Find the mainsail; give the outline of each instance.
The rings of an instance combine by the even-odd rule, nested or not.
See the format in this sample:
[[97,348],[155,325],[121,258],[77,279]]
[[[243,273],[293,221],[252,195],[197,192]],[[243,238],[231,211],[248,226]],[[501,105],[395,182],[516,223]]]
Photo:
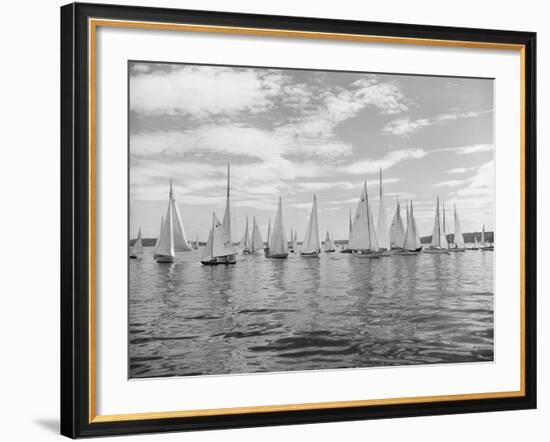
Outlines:
[[250,251],[249,227],[248,221],[248,217],[247,215],[246,220],[245,231],[242,239],[240,245],[243,250],[243,252],[247,252]]
[[213,212],[212,225],[207,244],[203,251],[201,261],[207,261],[226,256],[230,256],[236,253],[236,251],[231,242],[222,224]]
[[400,212],[400,204],[398,199],[397,201],[396,210],[394,215],[392,221],[390,229],[390,246],[394,248],[401,248],[404,242],[405,238],[405,232],[402,218]]
[[431,243],[432,247],[441,248],[448,248],[448,244],[444,230],[442,228],[440,216],[439,203],[439,197],[437,197],[436,212],[434,219],[434,224],[432,234],[432,239]]
[[271,233],[271,228],[270,217],[268,223],[267,239],[266,243],[266,247],[269,248],[270,239]]
[[357,207],[355,217],[353,221],[350,237],[348,244],[348,248],[352,250],[374,251],[378,251],[378,241],[375,230],[372,212],[369,206],[366,184],[366,181]]
[[161,234],[164,221],[164,217],[162,215],[161,220],[161,222],[159,232],[159,234],[155,243],[154,249],[154,253],[157,253],[158,243],[159,245],[160,234]]
[[324,246],[325,251],[334,251],[335,249],[334,243],[333,239],[328,231],[327,231],[325,239]]
[[282,201],[281,197],[279,197],[277,212],[269,244],[269,251],[270,255],[288,255],[288,244],[284,228],[283,222]]
[[228,163],[227,168],[227,177],[226,200],[226,206],[224,215],[223,220],[223,225],[226,232],[231,241],[232,237],[231,224],[230,197],[230,166]]
[[252,253],[262,249],[263,247],[263,240],[255,217],[253,217],[253,226],[250,245],[250,250]]
[[171,208],[171,204],[169,203],[167,210],[161,230],[157,243],[155,254],[160,256],[173,258],[175,257],[174,236],[174,231],[172,226],[173,222],[173,212]]
[[422,247],[422,246],[419,233],[417,226],[416,220],[414,216],[413,204],[411,200],[410,207],[410,215],[414,230],[415,234],[416,249],[418,249]]
[[136,240],[133,246],[130,254],[135,256],[139,254],[143,254],[143,247],[142,240],[141,227],[138,232],[138,235]]
[[406,205],[406,213],[407,225],[403,247],[404,249],[409,251],[416,250],[416,239],[414,229],[414,224],[411,217],[411,213],[407,204]]
[[383,192],[382,177],[382,170],[380,167],[380,175],[379,206],[378,222],[377,226],[376,231],[378,235],[378,242],[380,247],[386,249],[390,249],[390,235],[389,230],[387,226],[386,211]]
[[486,246],[485,233],[485,228],[484,223],[482,228],[481,243],[481,247]]
[[174,247],[175,251],[183,252],[184,251],[190,251],[191,249],[186,238],[186,237],[178,207],[173,193],[172,184],[172,180],[170,180],[169,206],[169,210],[174,213],[172,213],[172,225],[174,241]]
[[464,239],[456,208],[456,204],[454,207],[454,243],[456,248],[464,248]]
[[314,195],[312,208],[309,220],[301,250],[301,253],[306,254],[314,253],[320,251],[320,242],[318,224],[318,216],[316,196]]

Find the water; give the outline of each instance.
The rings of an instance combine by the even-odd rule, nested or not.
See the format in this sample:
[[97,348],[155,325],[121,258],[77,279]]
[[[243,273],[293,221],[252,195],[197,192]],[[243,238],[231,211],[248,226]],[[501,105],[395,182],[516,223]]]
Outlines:
[[130,260],[129,349],[130,378],[262,372],[484,361],[493,361],[493,252],[469,251],[444,255],[392,256],[372,260],[339,253],[321,254],[320,259],[304,258],[290,254],[287,260],[271,260],[259,255],[238,256],[237,265],[204,267],[198,262],[203,248],[187,253],[179,253],[174,264],[158,264],[153,260],[151,248],[146,248],[143,259]]

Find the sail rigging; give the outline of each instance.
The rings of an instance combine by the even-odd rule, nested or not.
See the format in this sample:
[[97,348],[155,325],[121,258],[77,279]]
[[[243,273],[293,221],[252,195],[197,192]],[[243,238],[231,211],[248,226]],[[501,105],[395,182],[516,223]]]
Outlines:
[[250,247],[250,252],[254,253],[255,252],[261,250],[263,247],[263,240],[255,217],[253,217],[253,227],[251,236]]
[[310,215],[308,225],[305,234],[304,239],[301,250],[301,254],[308,254],[319,253],[321,248],[320,245],[320,241],[318,225],[318,219],[317,202],[316,197],[314,194],[312,209]]
[[405,231],[402,218],[401,219],[400,205],[399,200],[397,200],[396,209],[391,223],[390,230],[390,246],[393,248],[401,248],[404,242],[405,238]]
[[274,225],[273,227],[269,244],[269,257],[284,257],[288,256],[288,243],[284,228],[283,218],[282,199],[283,198],[279,197],[278,205]]
[[235,254],[236,251],[229,238],[222,223],[220,222],[215,213],[212,214],[212,225],[207,244],[203,251],[201,262],[207,262],[216,260],[218,258],[228,257]]
[[432,239],[431,243],[432,247],[437,248],[441,248],[446,249],[448,248],[448,244],[445,233],[442,227],[441,222],[439,204],[439,197],[438,195],[436,206],[436,213],[434,219],[434,224],[432,234]]
[[131,250],[131,256],[137,257],[137,255],[142,254],[143,254],[143,248],[142,239],[141,228],[139,228],[138,235],[136,240]]
[[378,243],[380,248],[386,249],[390,249],[390,235],[389,230],[387,226],[386,211],[383,192],[382,175],[382,170],[380,167],[379,176],[380,185],[379,192],[379,205],[378,222],[377,226],[376,231],[378,235]]
[[456,208],[456,204],[454,207],[454,238],[453,242],[454,242],[456,248],[464,248],[465,244],[464,243],[464,239],[458,215]]

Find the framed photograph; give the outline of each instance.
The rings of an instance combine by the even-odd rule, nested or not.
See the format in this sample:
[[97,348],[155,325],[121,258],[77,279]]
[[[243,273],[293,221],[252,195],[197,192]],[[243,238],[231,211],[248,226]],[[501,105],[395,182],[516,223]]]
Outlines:
[[89,4],[72,4],[61,7],[61,433],[71,437],[291,424],[536,408],[536,119],[535,80],[536,38],[535,33]]

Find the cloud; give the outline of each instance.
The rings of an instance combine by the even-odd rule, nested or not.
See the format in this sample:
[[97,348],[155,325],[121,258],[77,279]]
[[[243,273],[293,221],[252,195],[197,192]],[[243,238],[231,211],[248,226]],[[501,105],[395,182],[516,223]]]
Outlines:
[[436,187],[440,187],[444,186],[455,187],[463,184],[466,182],[463,180],[450,180],[442,182],[433,185]]
[[130,77],[130,107],[135,113],[149,115],[188,115],[201,118],[223,114],[231,115],[240,112],[257,113],[266,111],[273,106],[272,98],[279,93],[286,79],[284,75],[269,69],[262,70],[213,66],[173,66],[169,71],[159,70],[148,72],[134,65],[133,73]]
[[442,125],[459,119],[474,118],[492,112],[492,110],[484,110],[480,111],[472,111],[460,112],[458,111],[440,114],[430,118],[422,118],[413,120],[408,117],[395,119],[387,123],[382,129],[382,133],[388,135],[395,135],[404,137],[408,137],[413,133],[418,131],[426,127],[436,125]]
[[493,151],[494,149],[494,145],[492,144],[476,144],[478,145],[465,146],[454,148],[447,149],[450,151],[453,151],[459,154],[469,154],[483,152]]
[[467,167],[469,168],[464,167],[460,167],[458,168],[454,168],[446,171],[443,173],[454,174],[461,174],[471,170],[475,169],[475,167]]
[[365,174],[377,172],[381,168],[384,170],[388,169],[400,162],[410,159],[421,159],[429,153],[422,149],[406,149],[404,150],[397,150],[389,152],[383,157],[379,159],[369,159],[356,162],[346,166],[341,167],[341,171],[353,174]]
[[465,188],[461,189],[456,192],[456,196],[486,196],[491,198],[491,205],[494,194],[494,160],[492,160],[479,167],[477,174],[469,180],[469,184]]

